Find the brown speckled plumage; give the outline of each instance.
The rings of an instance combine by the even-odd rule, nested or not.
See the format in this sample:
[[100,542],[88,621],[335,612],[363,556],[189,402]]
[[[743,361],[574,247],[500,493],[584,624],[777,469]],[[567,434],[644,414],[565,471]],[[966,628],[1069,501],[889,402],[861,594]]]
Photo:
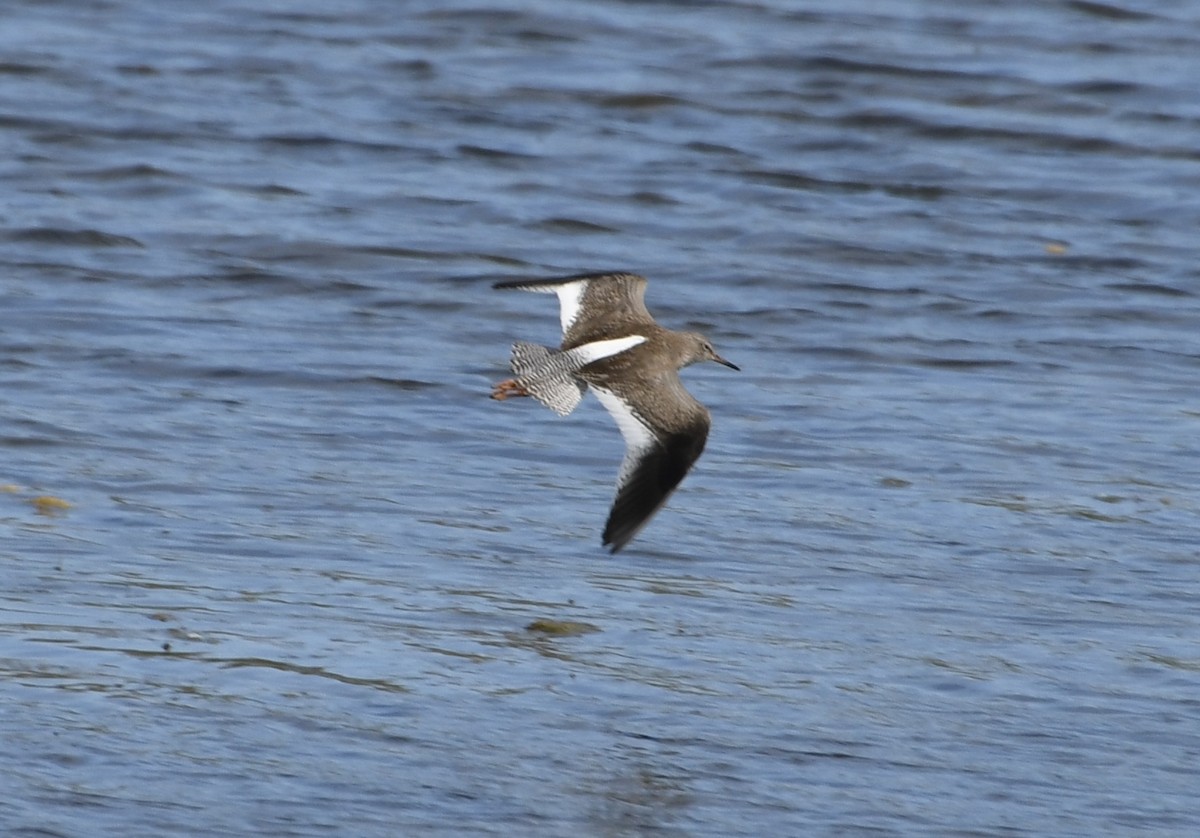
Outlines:
[[665,330],[655,322],[644,305],[645,278],[629,273],[595,273],[545,280],[500,282],[495,287],[557,294],[562,308],[563,341],[558,351],[519,342],[514,346],[513,367],[516,378],[497,384],[492,396],[500,400],[514,395],[531,395],[564,416],[572,410],[589,386],[613,416],[626,442],[626,454],[618,477],[617,494],[604,531],[603,542],[616,552],[626,545],[664,504],[705,448],[711,415],[684,387],[677,373],[685,366],[702,361],[713,361],[737,369],[718,355],[703,334]]

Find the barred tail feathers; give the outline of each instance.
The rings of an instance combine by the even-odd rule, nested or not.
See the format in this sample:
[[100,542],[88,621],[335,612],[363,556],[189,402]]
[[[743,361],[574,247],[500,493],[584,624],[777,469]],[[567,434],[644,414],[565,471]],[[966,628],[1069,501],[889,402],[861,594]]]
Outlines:
[[518,342],[513,345],[511,366],[519,384],[533,396],[560,415],[566,416],[573,411],[587,391],[587,384],[573,374],[591,363],[626,351],[645,342],[646,338],[640,334],[625,337],[595,341],[564,351],[553,350],[536,344]]
[[562,416],[568,415],[576,408],[586,391],[586,384],[572,374],[584,365],[569,353],[557,351],[532,343],[516,342],[512,350],[511,367],[519,384],[540,402]]

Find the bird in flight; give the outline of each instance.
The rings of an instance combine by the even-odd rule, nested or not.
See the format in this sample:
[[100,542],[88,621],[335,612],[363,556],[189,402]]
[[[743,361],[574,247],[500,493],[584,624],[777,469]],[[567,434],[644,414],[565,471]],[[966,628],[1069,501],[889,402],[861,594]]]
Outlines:
[[646,278],[631,273],[588,273],[552,279],[495,282],[495,288],[557,294],[563,338],[558,350],[518,340],[512,347],[511,367],[514,377],[494,385],[492,398],[502,400],[517,396],[531,396],[564,417],[572,412],[590,388],[614,419],[624,439],[626,451],[618,473],[616,495],[603,534],[603,543],[614,553],[626,546],[660,509],[702,453],[710,427],[710,413],[683,386],[678,373],[685,366],[709,360],[736,370],[740,369],[717,354],[709,340],[699,333],[667,330],[656,323],[644,305]]

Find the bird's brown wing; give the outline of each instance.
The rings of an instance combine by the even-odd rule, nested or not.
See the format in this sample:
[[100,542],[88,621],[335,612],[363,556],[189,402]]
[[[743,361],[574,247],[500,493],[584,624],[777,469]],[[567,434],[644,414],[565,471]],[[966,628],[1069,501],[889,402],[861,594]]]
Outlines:
[[604,273],[587,273],[552,279],[506,281],[495,283],[494,287],[556,294],[560,302],[560,318],[563,330],[562,349],[570,349],[593,341],[638,334],[640,330],[655,324],[644,303],[646,279],[633,273],[608,272]]
[[[704,450],[710,424],[707,411],[686,393],[677,377],[673,377],[684,400],[678,403],[687,409],[670,417],[671,421],[661,421],[666,417],[641,414],[619,390],[593,386],[593,391],[615,420],[626,443],[626,452],[618,476],[616,496],[604,530],[603,543],[615,553],[626,546],[664,504]],[[645,413],[655,413],[650,406],[644,405]]]

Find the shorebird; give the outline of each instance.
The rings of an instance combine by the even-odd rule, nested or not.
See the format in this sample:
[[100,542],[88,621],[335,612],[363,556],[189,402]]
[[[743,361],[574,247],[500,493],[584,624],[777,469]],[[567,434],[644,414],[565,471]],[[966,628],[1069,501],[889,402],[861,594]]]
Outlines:
[[670,331],[657,324],[644,305],[646,278],[631,273],[588,273],[552,279],[495,282],[494,288],[557,294],[563,335],[560,350],[520,341],[512,346],[511,368],[516,377],[495,384],[491,397],[500,401],[515,396],[531,396],[560,415],[570,415],[590,388],[614,419],[626,444],[625,454],[618,473],[616,495],[603,534],[603,543],[614,553],[626,546],[660,509],[702,453],[710,427],[710,413],[683,386],[678,374],[685,366],[709,360],[736,370],[740,368],[718,355],[709,340],[699,333]]

